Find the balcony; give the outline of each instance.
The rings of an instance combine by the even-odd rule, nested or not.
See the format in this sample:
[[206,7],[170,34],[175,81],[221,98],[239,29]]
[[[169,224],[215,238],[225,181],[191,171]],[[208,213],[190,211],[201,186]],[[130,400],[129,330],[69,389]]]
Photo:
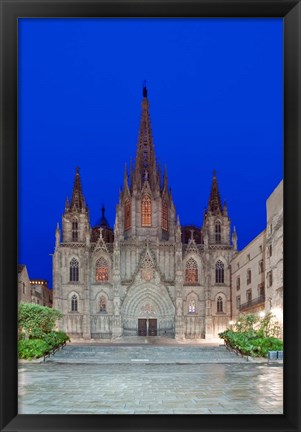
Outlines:
[[265,302],[265,295],[263,294],[258,297],[251,300],[240,305],[239,309],[240,311],[244,311],[253,307],[261,304]]

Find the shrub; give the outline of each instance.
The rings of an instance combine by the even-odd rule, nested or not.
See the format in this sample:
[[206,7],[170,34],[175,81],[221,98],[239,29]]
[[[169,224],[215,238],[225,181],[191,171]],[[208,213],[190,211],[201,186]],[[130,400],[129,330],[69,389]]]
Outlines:
[[54,329],[56,320],[60,319],[62,316],[61,312],[58,310],[35,304],[25,303],[20,303],[19,308],[18,321],[19,333],[25,333],[28,337],[33,339],[42,338],[45,334],[50,332]]
[[24,359],[30,359],[37,358],[41,357],[49,352],[49,346],[44,340],[38,339],[30,339],[28,340],[21,340],[18,342],[18,346],[19,358]]

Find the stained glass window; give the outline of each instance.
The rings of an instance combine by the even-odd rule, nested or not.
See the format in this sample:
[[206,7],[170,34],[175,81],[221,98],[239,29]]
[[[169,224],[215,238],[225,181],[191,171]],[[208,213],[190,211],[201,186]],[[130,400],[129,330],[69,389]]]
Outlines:
[[189,313],[195,313],[196,311],[196,303],[194,299],[190,300],[188,309]]
[[198,266],[196,261],[192,258],[191,258],[187,261],[186,265],[185,274],[185,282],[192,283],[197,283],[198,281]]
[[141,207],[142,225],[144,227],[150,227],[151,225],[151,200],[149,196],[147,195],[146,195],[142,198]]
[[106,260],[102,257],[96,262],[96,281],[100,282],[107,281],[108,281],[108,264]]

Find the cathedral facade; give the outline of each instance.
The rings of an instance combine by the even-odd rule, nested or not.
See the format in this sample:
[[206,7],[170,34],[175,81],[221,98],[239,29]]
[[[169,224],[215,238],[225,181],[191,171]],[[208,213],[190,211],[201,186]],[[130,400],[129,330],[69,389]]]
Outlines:
[[162,174],[156,160],[151,128],[147,90],[143,87],[142,111],[135,163],[129,173],[126,169],[117,207],[114,229],[110,228],[102,208],[102,218],[97,226],[91,228],[88,208],[85,201],[78,167],[76,171],[71,201],[66,200],[61,230],[58,223],[55,235],[56,240],[53,258],[53,306],[64,313],[58,326],[73,338],[95,339],[134,335],[143,336],[162,336],[174,338],[213,338],[226,328],[231,318],[231,286],[230,263],[237,250],[237,237],[235,229],[231,236],[230,223],[226,203],[222,204],[219,193],[217,178],[214,171],[207,209],[204,213],[202,227],[181,226],[175,209],[166,171]]

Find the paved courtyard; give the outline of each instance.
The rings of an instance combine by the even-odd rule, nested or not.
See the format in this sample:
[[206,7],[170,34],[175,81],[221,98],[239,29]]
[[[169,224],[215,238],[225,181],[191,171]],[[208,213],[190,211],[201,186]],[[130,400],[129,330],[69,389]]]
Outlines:
[[44,362],[36,363],[22,363],[19,367],[19,414],[283,414],[283,368],[281,364],[273,363],[253,363],[230,352],[223,346],[211,346],[199,345],[195,346],[171,345],[167,346],[145,345],[69,345]]

